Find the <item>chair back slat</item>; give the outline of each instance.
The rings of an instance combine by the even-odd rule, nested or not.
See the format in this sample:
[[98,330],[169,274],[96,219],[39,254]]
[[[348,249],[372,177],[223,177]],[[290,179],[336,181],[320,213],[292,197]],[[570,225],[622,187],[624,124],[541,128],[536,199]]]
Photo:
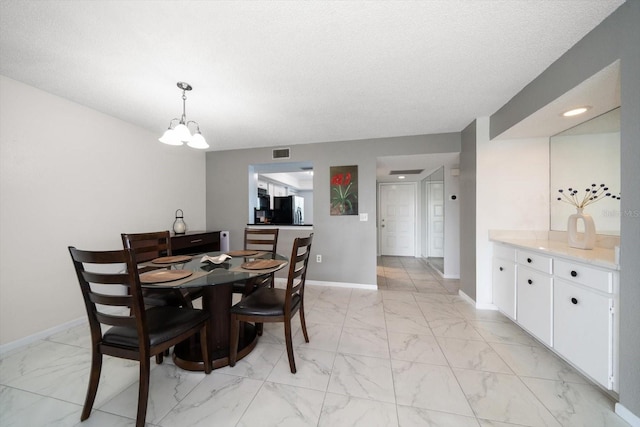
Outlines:
[[134,328],[136,327],[136,317],[132,316],[127,316],[112,314],[96,311],[96,317],[98,321],[102,324],[113,326],[118,326]]
[[124,247],[135,251],[137,262],[146,262],[162,256],[172,256],[170,233],[169,231],[162,231],[160,232],[136,233],[125,233],[121,234],[122,241]]
[[279,230],[278,228],[270,229],[255,229],[245,228],[244,241],[244,250],[258,250],[270,252],[275,256],[277,246]]
[[90,292],[89,297],[90,301],[96,304],[111,306],[130,307],[133,303],[133,298],[129,295],[111,295],[94,292]]
[[287,282],[287,288],[285,304],[285,312],[290,309],[292,303],[292,299],[295,294],[299,294],[303,297],[306,278],[306,274],[313,237],[313,232],[307,238],[297,238],[294,240],[292,252],[290,259],[289,272]]

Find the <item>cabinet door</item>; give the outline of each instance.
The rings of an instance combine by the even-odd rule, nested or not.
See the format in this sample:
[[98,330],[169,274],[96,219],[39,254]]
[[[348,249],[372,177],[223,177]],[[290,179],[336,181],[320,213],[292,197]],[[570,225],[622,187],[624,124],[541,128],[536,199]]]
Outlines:
[[515,320],[516,318],[516,285],[515,262],[498,258],[494,258],[493,263],[493,275],[492,279],[493,293],[493,303],[502,313]]
[[611,377],[613,365],[613,316],[610,309],[613,302],[611,298],[559,279],[555,282],[554,299],[554,349],[606,388],[612,389]]
[[553,300],[552,285],[552,278],[548,275],[539,272],[523,266],[518,266],[517,279],[517,319],[519,324],[547,345],[552,346],[552,318],[553,314],[552,305]]

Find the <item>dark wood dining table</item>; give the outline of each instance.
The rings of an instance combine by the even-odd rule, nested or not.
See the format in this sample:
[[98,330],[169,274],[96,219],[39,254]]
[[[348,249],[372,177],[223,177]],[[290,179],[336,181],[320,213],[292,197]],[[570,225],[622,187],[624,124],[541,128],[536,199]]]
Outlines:
[[[210,312],[210,320],[208,332],[209,353],[212,359],[213,369],[228,366],[229,346],[230,310],[234,296],[232,291],[234,283],[248,283],[256,279],[280,269],[286,266],[288,258],[282,255],[255,251],[259,253],[245,256],[234,256],[219,264],[208,261],[202,261],[205,255],[215,258],[223,254],[222,252],[212,252],[204,254],[193,255],[189,261],[169,265],[174,270],[185,270],[191,273],[188,277],[182,279],[160,283],[142,283],[142,287],[169,288],[202,288],[202,309]],[[194,371],[203,371],[204,367],[201,355],[199,336],[191,339],[174,346],[173,359],[176,365],[184,369]],[[238,360],[251,352],[257,343],[258,339],[255,326],[249,323],[242,323],[241,336],[238,352]],[[282,263],[278,266],[259,270],[243,268],[243,264],[253,261],[277,259]]]

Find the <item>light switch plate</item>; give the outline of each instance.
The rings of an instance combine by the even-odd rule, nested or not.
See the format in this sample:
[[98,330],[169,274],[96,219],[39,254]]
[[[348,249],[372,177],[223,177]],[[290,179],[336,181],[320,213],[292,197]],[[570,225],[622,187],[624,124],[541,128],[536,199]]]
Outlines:
[[361,213],[359,214],[360,218],[360,221],[368,221],[368,213]]

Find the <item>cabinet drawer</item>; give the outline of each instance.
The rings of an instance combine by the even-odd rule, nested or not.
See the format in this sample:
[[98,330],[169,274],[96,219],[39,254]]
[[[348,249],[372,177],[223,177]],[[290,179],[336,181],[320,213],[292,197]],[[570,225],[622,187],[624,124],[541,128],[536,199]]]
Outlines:
[[220,248],[220,232],[204,232],[202,233],[196,233],[177,236],[172,236],[171,239],[172,252],[174,255],[191,254],[218,251]]
[[548,274],[552,274],[552,259],[553,258],[536,253],[518,250],[517,253],[517,262],[528,267],[542,272]]
[[557,279],[554,285],[554,347],[556,351],[565,357],[599,383],[607,388],[612,389],[611,377],[613,370],[613,318],[610,309],[613,303],[612,298],[578,286],[563,280]]
[[493,258],[500,258],[505,260],[509,260],[515,263],[516,257],[516,253],[515,248],[510,247],[498,244],[493,244]]
[[581,284],[600,291],[609,293],[613,292],[613,271],[604,270],[578,263],[561,260],[556,260],[554,269],[556,277]]
[[516,310],[518,323],[547,345],[551,346],[553,341],[552,331],[553,301],[553,281],[551,277],[547,275],[529,268],[523,266],[518,268],[517,275],[517,306]]

